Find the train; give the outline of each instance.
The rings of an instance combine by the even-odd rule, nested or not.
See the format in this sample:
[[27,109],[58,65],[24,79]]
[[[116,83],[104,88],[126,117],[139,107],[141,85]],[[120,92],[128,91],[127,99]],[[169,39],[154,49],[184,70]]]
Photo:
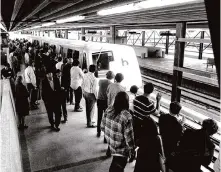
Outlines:
[[78,59],[80,63],[82,70],[88,69],[89,65],[94,64],[97,66],[99,79],[105,77],[106,72],[110,70],[115,73],[122,73],[124,76],[124,81],[123,79],[122,84],[128,91],[132,85],[135,85],[142,88],[142,79],[140,70],[136,55],[134,50],[131,46],[112,44],[108,43],[88,42],[83,41],[79,40],[75,40],[56,38],[38,37],[30,35],[22,38],[28,39],[31,42],[38,41],[39,45],[42,46],[46,44],[49,46],[54,46],[56,53],[60,54],[64,57],[70,56]]

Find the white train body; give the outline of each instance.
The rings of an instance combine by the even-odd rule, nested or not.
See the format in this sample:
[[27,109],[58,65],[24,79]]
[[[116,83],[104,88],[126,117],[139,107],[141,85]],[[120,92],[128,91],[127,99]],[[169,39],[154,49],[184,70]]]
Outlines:
[[[39,41],[40,45],[47,43],[50,45],[55,45],[57,53],[61,53],[61,48],[65,57],[67,57],[67,53],[68,49],[74,50],[79,52],[79,59],[81,67],[85,66],[84,62],[86,61],[86,69],[92,64],[96,64],[97,58],[102,60],[102,58],[108,58],[107,67],[98,71],[99,78],[105,77],[105,73],[109,70],[113,71],[115,73],[122,73],[124,76],[124,80],[122,83],[128,90],[132,85],[136,85],[141,88],[142,84],[142,80],[138,62],[134,49],[132,47],[124,45],[104,43],[92,42],[88,42],[76,40],[63,39],[59,38],[38,37],[34,36],[25,36],[24,38],[28,39],[31,43],[35,40]],[[102,56],[103,53],[103,57]]]

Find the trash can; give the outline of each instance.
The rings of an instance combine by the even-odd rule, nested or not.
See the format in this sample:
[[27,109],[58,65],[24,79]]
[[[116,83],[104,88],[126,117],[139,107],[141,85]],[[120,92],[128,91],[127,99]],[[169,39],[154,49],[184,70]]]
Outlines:
[[165,58],[165,51],[162,51],[162,58]]
[[141,53],[141,57],[142,59],[145,58],[145,53]]

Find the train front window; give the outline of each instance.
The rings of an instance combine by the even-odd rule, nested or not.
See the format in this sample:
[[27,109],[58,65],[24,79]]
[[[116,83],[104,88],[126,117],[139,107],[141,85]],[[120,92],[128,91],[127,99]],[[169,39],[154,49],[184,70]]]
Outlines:
[[98,72],[99,71],[106,70],[109,70],[110,66],[110,64],[109,63],[113,61],[114,61],[114,59],[112,51],[102,51],[104,52],[100,52],[92,53],[92,56],[93,64],[97,65]]

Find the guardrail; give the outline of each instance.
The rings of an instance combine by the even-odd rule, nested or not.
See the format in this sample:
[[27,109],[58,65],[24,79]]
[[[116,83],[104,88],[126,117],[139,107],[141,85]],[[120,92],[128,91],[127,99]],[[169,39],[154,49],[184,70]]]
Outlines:
[[1,99],[0,120],[0,130],[1,128],[0,137],[0,145],[1,149],[0,154],[1,159],[0,160],[0,166],[1,172],[6,172],[10,171],[23,172],[21,153],[18,131],[17,126],[17,119],[14,101],[10,84],[10,82],[7,78],[7,80],[1,80],[1,87],[2,85],[1,92]]

